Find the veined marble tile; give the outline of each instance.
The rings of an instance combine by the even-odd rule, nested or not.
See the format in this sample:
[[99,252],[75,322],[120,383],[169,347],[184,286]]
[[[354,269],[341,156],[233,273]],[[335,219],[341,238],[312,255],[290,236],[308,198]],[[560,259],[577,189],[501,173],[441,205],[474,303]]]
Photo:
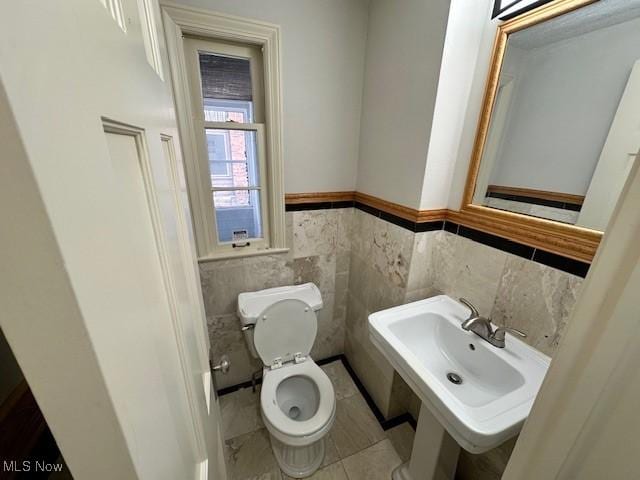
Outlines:
[[345,325],[343,318],[334,316],[334,293],[323,295],[324,308],[317,313],[318,325],[318,329],[315,342],[311,352],[311,357],[318,360],[340,354],[344,351]]
[[336,400],[340,400],[353,395],[359,393],[357,388],[353,380],[340,360],[335,361],[322,366],[322,369],[327,375],[331,381],[334,389]]
[[[278,469],[279,470],[274,470],[260,475],[252,476],[245,480],[281,480],[284,478],[284,474]],[[227,479],[230,480],[234,480],[232,479]]]
[[376,219],[374,229],[370,261],[373,265],[374,269],[384,276],[390,283],[398,287],[406,288],[413,246],[414,233],[391,223],[380,219]]
[[252,291],[292,284],[293,278],[293,266],[291,261],[285,255],[258,256],[254,257],[251,261],[245,263],[245,273],[247,280],[246,286],[250,288],[248,291]]
[[371,412],[361,395],[357,394],[337,401],[336,410],[336,419],[331,434],[337,448],[339,455],[343,459],[378,442],[384,438],[384,433],[378,422]]
[[355,209],[353,219],[352,244],[352,253],[364,258],[369,258],[372,246],[375,224],[378,219],[371,215],[358,209]]
[[405,288],[398,286],[390,281],[388,276],[384,275],[377,270],[371,267],[365,260],[354,254],[351,259],[351,263],[349,273],[349,295],[353,295],[363,304],[367,311],[371,313],[404,303]]
[[[372,368],[377,367],[380,373],[385,376],[390,387],[394,371],[393,369],[378,348],[373,345],[369,338],[368,315],[370,314],[363,307],[355,296],[350,295],[350,300],[348,318],[346,327],[347,333],[347,338],[351,337],[352,344],[354,348],[351,353],[363,353],[366,358],[359,363],[363,365],[369,364]],[[366,384],[367,388],[376,388],[371,384]],[[358,376],[362,379],[361,372],[357,370]],[[349,357],[350,363],[354,364]]]
[[279,470],[277,463],[273,455],[267,430],[264,428],[230,439],[225,442],[225,457],[228,473],[231,480],[243,480],[256,477],[261,479],[260,475],[270,474],[272,475]]
[[349,295],[354,295],[364,304],[365,300],[366,286],[368,269],[364,260],[359,255],[355,254],[351,254],[349,272],[349,281],[348,285]]
[[350,268],[350,264],[351,254],[350,252],[343,251],[339,251],[336,257],[336,273],[348,273]]
[[408,410],[409,413],[413,418],[416,422],[418,421],[420,408],[422,403],[418,396],[412,391],[412,395],[409,401],[409,405]]
[[207,323],[212,351],[221,355],[226,351],[237,349],[246,344],[244,340],[243,334],[240,329],[241,327],[240,321],[235,313],[230,314],[216,315],[207,318]]
[[[305,479],[312,480],[349,480],[343,467],[342,462],[337,462],[332,464],[318,470],[311,476]],[[291,479],[293,477],[283,476],[287,480]]]
[[348,334],[352,336],[357,342],[363,342],[366,338],[368,334],[366,327],[367,313],[363,305],[357,296],[349,292],[348,299],[348,307],[346,325]]
[[237,308],[237,297],[239,293],[286,285],[291,285],[293,281],[293,265],[286,255],[279,255],[275,254],[237,259],[200,263],[200,271],[204,303],[207,316],[236,312]]
[[438,244],[434,251],[435,288],[455,299],[461,297],[465,298],[475,305],[481,315],[487,316],[491,313],[504,267],[508,254],[504,252],[456,235],[443,231],[439,237]]
[[510,255],[506,262],[492,314],[492,319],[496,323],[523,330],[528,336],[523,340],[548,355],[554,355],[576,301],[578,293],[583,282],[581,278],[541,264]]
[[413,243],[410,267],[407,282],[407,291],[423,290],[429,288],[433,288],[434,278],[433,252],[438,244],[439,238],[441,231],[435,231],[431,232],[423,232],[415,234]]
[[333,439],[330,432],[325,436],[325,457],[321,465],[322,467],[338,462],[340,458],[337,448]]
[[396,452],[388,438],[342,461],[349,479],[384,480],[390,480],[392,471],[402,463],[401,459]]
[[405,295],[404,303],[409,303],[425,299],[442,294],[442,291],[437,290],[433,287],[426,288],[408,291]]
[[293,231],[293,212],[285,212],[285,246],[290,249],[288,256],[293,257],[293,244],[294,240]]
[[[205,309],[207,316],[232,313],[236,310],[237,295],[243,291],[245,287],[244,268],[242,264],[221,266],[216,265],[216,262],[208,262],[199,264],[203,298]],[[223,281],[226,276],[227,281]]]
[[244,388],[234,392],[221,396],[219,400],[223,434],[225,440],[249,433],[264,427],[260,411],[260,391],[259,389],[254,393],[251,388]]
[[[354,359],[349,357],[350,362],[368,389],[386,390],[389,396],[393,375],[393,369],[378,348],[373,345],[369,338],[368,316],[372,308],[379,310],[402,303],[402,293],[396,292],[397,298],[392,299],[388,297],[398,288],[389,285],[385,287],[384,281],[377,283],[372,283],[365,291],[367,302],[375,304],[371,307],[365,306],[355,293],[350,291],[346,326],[347,330],[347,338],[351,337],[351,343],[353,347],[350,351],[346,349],[346,353],[351,353]],[[378,373],[364,372],[364,368],[355,368],[354,361],[358,365],[368,365],[372,368],[376,367]],[[373,380],[381,375],[386,377],[384,384],[377,385]],[[384,401],[384,406],[381,410],[387,411],[389,398]],[[372,271],[370,277],[381,277],[378,273]],[[368,377],[367,381],[363,380],[362,375]]]
[[337,239],[338,223],[336,210],[316,210],[312,211],[303,211],[293,212],[293,258],[307,257],[317,255],[324,255],[335,254],[337,250]]
[[314,256],[297,258],[293,260],[293,279],[295,284],[300,284],[308,282],[313,282],[319,288],[322,293],[323,297],[335,291],[336,269],[336,254],[318,255]]
[[[389,281],[389,277],[378,272],[377,270],[366,267],[363,272],[365,278],[364,285],[364,293],[365,305],[368,312],[372,313],[403,304],[406,290],[407,289]],[[359,292],[353,292],[357,295]]]
[[[228,356],[232,366],[227,374],[223,374],[219,372],[215,372],[215,387],[219,389],[236,385],[250,380],[253,373],[262,370],[262,363],[251,356],[247,348],[235,350],[228,350],[224,353]],[[211,357],[216,364],[220,359],[221,355],[212,352]]]
[[[346,272],[336,273],[335,280],[335,303],[336,301],[335,309],[343,309],[342,315],[346,316],[346,311],[348,299],[349,271],[344,271]],[[339,312],[335,312],[334,316],[340,316]]]
[[410,458],[414,440],[415,432],[408,422],[405,422],[386,431],[385,434],[390,441],[399,457],[401,458],[402,462],[407,462]]
[[247,345],[240,330],[240,322],[235,314],[226,314],[207,317],[207,324],[211,347],[211,360],[217,363],[222,355],[228,355],[233,367],[227,374],[216,373],[215,379],[217,388],[222,388],[240,383],[249,380],[253,372],[260,370],[261,366],[260,362],[252,358]]
[[371,396],[381,413],[388,418],[394,371],[392,366],[380,355],[379,360],[373,360],[364,344],[355,340],[348,332],[345,343],[345,354],[350,364],[363,384],[367,391]]
[[389,408],[387,414],[387,418],[392,418],[408,412],[412,395],[412,390],[398,373],[394,371],[390,398],[389,403]]
[[337,227],[337,252],[350,254],[352,243],[354,216],[354,208],[345,208],[341,209],[336,209]]

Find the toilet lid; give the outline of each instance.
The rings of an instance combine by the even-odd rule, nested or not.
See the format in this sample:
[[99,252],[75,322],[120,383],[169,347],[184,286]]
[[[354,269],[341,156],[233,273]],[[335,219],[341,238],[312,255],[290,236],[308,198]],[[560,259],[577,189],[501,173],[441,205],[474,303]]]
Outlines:
[[297,299],[286,299],[277,302],[266,308],[258,317],[254,330],[254,345],[265,366],[271,366],[278,357],[283,362],[293,360],[295,354],[299,353],[304,356],[308,355],[314,343],[317,331],[317,321],[315,313],[309,305]]

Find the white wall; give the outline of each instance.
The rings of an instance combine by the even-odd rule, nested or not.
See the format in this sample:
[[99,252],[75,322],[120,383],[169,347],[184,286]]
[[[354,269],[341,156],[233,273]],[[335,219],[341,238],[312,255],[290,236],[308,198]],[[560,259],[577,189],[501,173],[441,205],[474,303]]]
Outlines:
[[419,209],[437,209],[447,207],[448,199],[456,160],[463,145],[460,141],[465,125],[465,115],[472,90],[475,71],[477,67],[479,49],[487,23],[479,19],[489,19],[493,2],[489,0],[478,0],[471,2],[464,0],[452,0],[450,9],[437,94],[429,143],[426,169],[422,186]]
[[358,166],[357,190],[372,195],[413,208],[419,208],[427,157],[428,140],[430,135],[449,7],[449,0],[426,1],[422,0],[373,0],[370,6],[360,140],[360,158]]
[[[524,69],[519,72],[519,80],[505,136],[504,148],[492,176],[491,183],[584,195],[588,187],[634,61],[640,57],[640,18],[542,47],[526,51],[527,60]],[[510,63],[509,49],[504,63]]]
[[245,17],[280,25],[282,33],[282,64],[285,191],[289,193],[327,191],[349,191],[355,188],[357,163],[368,7],[368,0],[177,0],[181,4]]
[[458,149],[446,207],[458,211],[462,204],[462,198],[469,168],[480,112],[491,61],[491,54],[499,22],[495,20],[490,20],[490,15],[476,17],[476,21],[482,32],[477,38],[470,38],[466,43],[466,48],[473,51],[476,61],[475,68],[472,75],[470,92],[466,103],[450,97],[451,108],[463,112],[464,122],[459,137],[454,138],[458,145]]

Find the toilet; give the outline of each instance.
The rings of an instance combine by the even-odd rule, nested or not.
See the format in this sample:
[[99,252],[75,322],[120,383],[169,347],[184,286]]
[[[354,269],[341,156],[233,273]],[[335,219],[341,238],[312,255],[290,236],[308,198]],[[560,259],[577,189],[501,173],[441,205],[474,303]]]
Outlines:
[[324,438],[334,423],[336,406],[334,389],[328,377],[309,355],[317,334],[317,323],[316,312],[323,307],[321,293],[314,283],[281,287],[252,292],[243,293],[238,296],[238,314],[248,346],[253,356],[260,359],[263,365],[263,377],[260,397],[261,415],[269,434],[274,455],[282,471],[290,477],[303,478],[312,475],[323,463],[325,452]]

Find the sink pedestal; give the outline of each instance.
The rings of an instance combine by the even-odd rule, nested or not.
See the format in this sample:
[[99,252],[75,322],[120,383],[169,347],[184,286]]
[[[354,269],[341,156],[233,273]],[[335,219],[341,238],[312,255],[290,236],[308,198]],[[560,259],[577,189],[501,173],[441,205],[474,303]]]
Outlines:
[[421,407],[410,461],[400,466],[393,471],[392,480],[453,480],[456,469],[460,448],[456,441],[452,438],[430,411],[423,403]]

